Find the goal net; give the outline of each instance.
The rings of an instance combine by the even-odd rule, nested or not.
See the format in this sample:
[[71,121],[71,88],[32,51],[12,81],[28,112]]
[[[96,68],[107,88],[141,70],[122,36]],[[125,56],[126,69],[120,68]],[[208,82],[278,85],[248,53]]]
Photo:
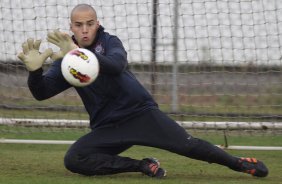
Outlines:
[[[122,41],[127,51],[130,68],[140,81],[154,97],[162,110],[191,131],[200,129],[205,132],[232,132],[237,129],[239,134],[246,133],[250,135],[254,132],[266,135],[281,137],[282,107],[282,1],[276,0],[175,0],[110,0],[106,1],[96,0],[24,0],[0,0],[0,131],[4,137],[13,138],[13,134],[44,132],[64,132],[73,129],[77,131],[88,131],[87,121],[88,117],[79,98],[72,88],[50,99],[38,102],[32,96],[26,84],[28,73],[23,65],[16,57],[17,53],[21,51],[21,44],[29,37],[43,40],[42,50],[51,47],[55,52],[58,48],[46,42],[47,33],[56,29],[71,33],[69,29],[69,14],[73,7],[79,3],[91,4],[96,9],[100,22],[108,33],[117,35]],[[52,61],[48,60],[44,66],[46,70]]]

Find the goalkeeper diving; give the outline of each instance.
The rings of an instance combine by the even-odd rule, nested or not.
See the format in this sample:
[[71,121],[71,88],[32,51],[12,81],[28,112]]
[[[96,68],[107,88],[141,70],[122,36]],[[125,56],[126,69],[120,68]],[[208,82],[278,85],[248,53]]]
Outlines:
[[[61,49],[57,52],[53,52],[50,48],[42,52],[39,51],[41,41],[31,38],[22,44],[22,51],[18,56],[29,72],[28,81],[29,89],[36,100],[44,100],[52,97],[72,87],[64,78],[61,71],[62,58],[71,50],[80,47],[92,51],[96,56],[99,62],[100,72],[96,80],[88,86],[82,87],[74,87],[81,99],[89,116],[91,131],[77,140],[69,149],[64,158],[65,167],[72,172],[88,176],[99,175],[107,175],[128,172],[139,172],[151,177],[162,178],[166,175],[166,170],[160,166],[160,162],[155,158],[148,157],[141,160],[122,156],[119,154],[135,145],[149,146],[161,149],[184,156],[188,158],[221,165],[236,171],[249,174],[258,177],[264,177],[268,176],[268,170],[263,162],[254,158],[244,158],[231,155],[218,147],[204,140],[193,137],[172,119],[159,109],[158,105],[149,93],[138,81],[128,68],[127,54],[119,38],[106,32],[99,22],[94,8],[87,4],[79,4],[73,8],[70,17],[70,29],[74,35],[70,36],[57,30],[48,33],[47,40]],[[48,57],[55,61],[44,73],[42,66]]]

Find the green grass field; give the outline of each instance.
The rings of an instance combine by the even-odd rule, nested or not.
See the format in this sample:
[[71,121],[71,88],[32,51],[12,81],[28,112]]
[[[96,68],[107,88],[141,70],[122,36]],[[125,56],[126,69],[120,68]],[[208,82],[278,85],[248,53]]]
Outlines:
[[[127,173],[108,176],[101,176],[87,177],[71,173],[64,168],[63,163],[63,156],[70,145],[45,145],[23,144],[0,144],[0,184],[61,184],[65,183],[72,184],[88,184],[98,183],[109,184],[113,183],[117,184],[154,183],[164,183],[191,184],[189,183],[214,184],[228,183],[235,184],[252,184],[259,183],[275,184],[282,183],[282,164],[281,151],[236,151],[228,150],[229,153],[239,156],[251,156],[263,160],[269,168],[270,172],[269,176],[265,178],[256,178],[246,174],[235,172],[219,165],[207,163],[186,158],[166,151],[148,147],[139,146],[135,146],[121,155],[132,157],[137,159],[141,159],[145,157],[156,157],[161,161],[162,165],[168,172],[168,176],[164,179],[159,180],[142,175],[139,173]],[[27,132],[22,130],[22,134],[18,129],[16,134],[1,132],[1,138],[8,138],[35,139],[54,139],[73,140],[86,132],[75,132],[67,130],[59,133],[48,131],[37,132],[33,131]],[[282,135],[272,136],[265,135],[261,136],[247,135],[245,136],[241,135],[239,136],[230,136],[229,141],[231,145],[266,145],[270,146],[281,145],[282,139]],[[221,134],[205,134],[195,135],[216,144],[222,144],[223,140]]]
[[123,154],[123,155],[141,159],[142,157],[153,156],[159,158],[162,163],[162,166],[168,170],[168,176],[164,179],[159,180],[145,176],[138,173],[129,173],[106,176],[86,177],[71,173],[66,170],[63,165],[63,156],[68,146],[50,145],[18,145],[14,144],[10,145],[6,144],[0,144],[1,153],[0,151],[1,160],[0,169],[0,184],[33,184],[37,183],[44,184],[59,184],[66,183],[70,184],[83,183],[87,184],[94,183],[101,183],[106,184],[115,183],[119,184],[150,183],[207,183],[211,184],[230,183],[239,184],[246,183],[250,184],[257,183],[271,183],[276,184],[282,181],[281,173],[282,169],[281,160],[281,152],[274,152],[259,151],[255,152],[251,151],[233,151],[229,153],[240,155],[249,155],[257,157],[265,161],[270,170],[269,176],[265,178],[256,178],[245,174],[234,172],[224,167],[214,164],[210,164],[185,158],[165,151],[152,148],[147,148],[138,146],[134,147]]

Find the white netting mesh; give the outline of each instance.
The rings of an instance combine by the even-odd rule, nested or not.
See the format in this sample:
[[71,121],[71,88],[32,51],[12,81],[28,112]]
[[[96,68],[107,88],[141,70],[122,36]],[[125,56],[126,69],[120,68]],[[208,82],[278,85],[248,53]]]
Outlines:
[[[153,95],[164,111],[169,113],[178,120],[184,121],[191,120],[228,122],[232,121],[239,122],[266,121],[276,123],[281,121],[282,113],[282,61],[282,1],[276,0],[231,0],[166,0],[162,1],[144,0],[90,0],[81,1],[75,0],[24,0],[0,0],[0,117],[9,118],[31,118],[50,119],[80,119],[84,120],[88,118],[79,99],[73,90],[69,90],[51,99],[41,102],[34,101],[26,85],[27,73],[15,55],[21,50],[21,45],[27,38],[32,37],[43,40],[42,50],[48,47],[57,48],[46,42],[46,36],[48,32],[58,28],[63,31],[69,31],[69,15],[72,8],[79,3],[88,3],[95,7],[100,21],[107,31],[118,36],[122,41],[128,53],[128,59],[132,70],[138,78]],[[157,11],[153,15],[154,5]],[[154,25],[156,29],[155,35],[153,29]],[[154,19],[157,25],[152,24]]]

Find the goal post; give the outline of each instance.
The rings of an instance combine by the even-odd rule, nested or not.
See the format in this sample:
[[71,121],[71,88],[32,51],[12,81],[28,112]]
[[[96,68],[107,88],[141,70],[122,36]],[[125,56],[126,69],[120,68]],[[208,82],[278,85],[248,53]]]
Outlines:
[[[72,88],[54,97],[44,101],[36,101],[32,96],[27,86],[27,79],[28,73],[22,63],[18,60],[17,55],[21,50],[21,44],[29,38],[42,39],[41,51],[50,47],[55,51],[59,49],[46,41],[48,32],[58,29],[70,33],[69,26],[69,16],[72,9],[77,3],[86,3],[92,5],[96,9],[101,25],[105,27],[105,31],[118,36],[123,43],[128,55],[129,67],[139,80],[154,97],[161,109],[187,129],[203,131],[209,134],[209,130],[221,132],[231,132],[237,127],[241,127],[235,131],[243,131],[251,136],[253,131],[273,136],[281,136],[282,108],[282,1],[276,0],[260,0],[256,1],[242,0],[223,1],[203,0],[121,0],[117,1],[79,0],[52,0],[48,1],[40,0],[0,0],[0,119],[7,123],[16,120],[31,120],[23,127],[28,128],[27,124],[35,122],[44,126],[44,131],[54,131],[53,124],[60,123],[64,128],[55,131],[64,131],[67,125],[77,129],[88,129],[88,116],[79,97]],[[0,124],[0,132],[22,132],[16,124]],[[30,131],[41,131],[40,125],[32,125]],[[46,71],[52,61],[48,60],[43,67]],[[188,125],[181,122],[193,122]]]

